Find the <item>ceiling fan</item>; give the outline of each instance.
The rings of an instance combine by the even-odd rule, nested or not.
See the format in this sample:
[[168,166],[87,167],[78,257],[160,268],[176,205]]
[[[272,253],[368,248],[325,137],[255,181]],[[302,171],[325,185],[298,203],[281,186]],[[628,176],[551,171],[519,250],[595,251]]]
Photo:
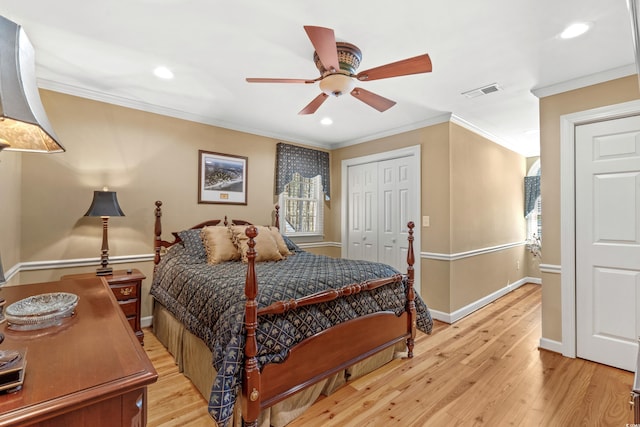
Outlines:
[[381,112],[385,111],[393,106],[396,102],[356,86],[356,81],[367,81],[407,75],[432,72],[432,65],[429,55],[425,54],[380,66],[356,73],[362,57],[360,49],[355,45],[344,42],[336,42],[333,29],[314,26],[303,26],[315,50],[313,58],[316,66],[320,72],[320,77],[313,79],[268,78],[247,78],[246,81],[252,83],[301,83],[310,84],[318,82],[322,92],[298,113],[301,114],[313,114],[330,95],[339,96],[348,93],[370,106]]

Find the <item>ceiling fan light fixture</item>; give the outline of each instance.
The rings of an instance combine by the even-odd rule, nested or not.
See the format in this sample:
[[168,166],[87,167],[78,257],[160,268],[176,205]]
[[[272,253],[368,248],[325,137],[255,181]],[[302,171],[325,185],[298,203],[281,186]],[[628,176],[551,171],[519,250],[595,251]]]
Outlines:
[[328,71],[333,73],[342,71],[349,74],[354,74],[358,68],[362,59],[362,54],[359,48],[351,43],[343,42],[336,42],[336,47],[338,58],[338,63],[341,70],[330,70],[324,67],[316,51],[314,51],[313,59],[316,66],[322,75],[326,74]]
[[355,87],[355,82],[350,76],[340,73],[330,74],[325,77],[320,81],[319,86],[322,91],[323,92],[328,95],[332,95],[337,97],[342,95],[346,93],[350,93]]

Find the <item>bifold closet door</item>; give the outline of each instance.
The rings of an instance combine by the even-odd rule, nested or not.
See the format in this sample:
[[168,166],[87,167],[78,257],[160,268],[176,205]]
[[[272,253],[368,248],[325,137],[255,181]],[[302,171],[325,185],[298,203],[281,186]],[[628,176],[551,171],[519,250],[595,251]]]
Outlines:
[[378,260],[378,183],[378,167],[376,162],[348,167],[348,258],[374,261]]

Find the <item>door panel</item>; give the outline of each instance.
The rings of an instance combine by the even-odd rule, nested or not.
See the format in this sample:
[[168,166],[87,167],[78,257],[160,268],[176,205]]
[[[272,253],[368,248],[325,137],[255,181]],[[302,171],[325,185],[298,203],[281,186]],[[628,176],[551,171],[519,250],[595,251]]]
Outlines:
[[590,360],[633,371],[635,367],[638,334],[640,329],[640,117],[630,117],[597,123],[576,126],[576,322],[577,356]]
[[408,213],[412,212],[415,195],[411,199],[412,189],[412,173],[412,169],[409,165],[409,158],[405,157],[396,159],[388,160],[379,163],[380,179],[380,191],[383,195],[384,202],[381,207],[382,226],[379,235],[380,248],[379,255],[380,261],[396,267],[400,271],[406,271],[406,256],[408,248],[407,231]]
[[349,197],[348,216],[349,220],[348,229],[348,258],[353,259],[359,259],[377,261],[378,254],[377,197],[377,166],[373,164],[365,164],[348,167],[348,183]]

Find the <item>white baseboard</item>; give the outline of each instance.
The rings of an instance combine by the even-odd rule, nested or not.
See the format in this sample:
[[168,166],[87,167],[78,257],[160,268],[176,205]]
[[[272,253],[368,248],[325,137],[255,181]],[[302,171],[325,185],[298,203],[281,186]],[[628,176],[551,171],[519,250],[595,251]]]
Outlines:
[[537,278],[525,277],[498,290],[462,308],[451,313],[442,312],[437,310],[429,309],[432,315],[433,319],[451,324],[465,317],[483,307],[489,304],[526,283],[532,283],[541,284],[541,279]]
[[140,320],[141,327],[151,327],[153,322],[153,316],[148,316],[144,317],[141,317],[141,322]]
[[562,342],[557,341],[544,338],[540,338],[539,344],[539,348],[561,354],[563,353],[563,346]]

